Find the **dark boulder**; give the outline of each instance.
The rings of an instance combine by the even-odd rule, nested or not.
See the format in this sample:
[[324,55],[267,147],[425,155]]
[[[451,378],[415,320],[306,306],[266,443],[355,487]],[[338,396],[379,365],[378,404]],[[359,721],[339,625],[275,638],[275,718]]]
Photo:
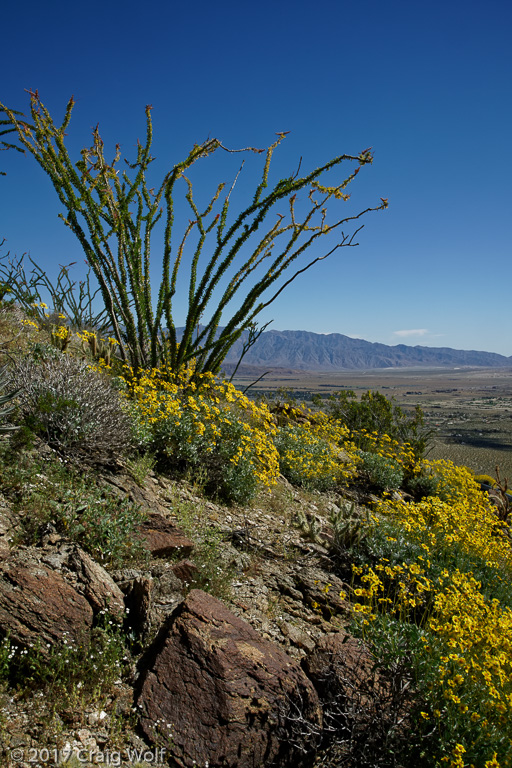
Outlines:
[[192,590],[174,614],[168,627],[161,633],[145,663],[137,698],[143,731],[152,743],[164,746],[180,766],[206,765],[227,768],[260,768],[264,766],[300,766],[314,749],[322,718],[317,694],[298,664],[278,647],[263,638],[248,624],[234,615],[218,600],[199,590]]
[[60,547],[29,547],[11,551],[9,558],[0,562],[0,636],[8,636],[15,645],[25,647],[38,645],[45,654],[48,647],[67,639],[86,641],[96,615],[104,610],[122,619],[124,612],[123,594],[105,570],[76,545],[64,542]]
[[93,619],[93,610],[89,602],[72,587],[59,572],[51,569],[47,566],[33,561],[24,562],[11,561],[4,564],[0,572],[0,632],[3,636],[8,635],[14,644],[24,647],[39,645],[44,654],[47,647],[71,637],[75,640],[82,640],[90,629]]

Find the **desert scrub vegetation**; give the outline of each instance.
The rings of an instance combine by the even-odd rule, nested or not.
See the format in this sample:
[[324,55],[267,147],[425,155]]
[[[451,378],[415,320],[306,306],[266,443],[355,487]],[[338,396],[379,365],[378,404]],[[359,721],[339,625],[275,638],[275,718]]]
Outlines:
[[96,626],[92,629],[90,638],[80,641],[69,636],[64,630],[62,643],[49,649],[35,643],[29,648],[20,648],[6,637],[0,644],[0,682],[9,681],[13,683],[23,679],[26,694],[44,688],[47,698],[54,702],[58,701],[60,706],[74,704],[89,698],[98,702],[109,692],[114,680],[122,674],[129,659],[126,639],[119,619],[104,611],[100,612]]
[[353,591],[354,625],[370,646],[383,668],[391,675],[399,659],[408,659],[410,674],[407,684],[414,686],[416,703],[415,726],[409,735],[408,758],[422,765],[461,768],[465,766],[507,766],[512,756],[512,590],[510,583],[512,556],[509,537],[503,528],[487,495],[482,492],[467,469],[442,461],[432,463],[431,469],[439,481],[440,496],[432,496],[416,502],[385,498],[375,507],[373,520],[361,547],[353,551]]
[[380,491],[399,489],[403,483],[404,477],[400,464],[395,459],[370,452],[360,451],[360,456],[362,460],[361,472],[370,487]]
[[6,423],[6,418],[13,414],[15,407],[12,402],[18,393],[17,389],[5,392],[7,382],[6,367],[3,367],[0,371],[0,398],[0,434],[5,434],[17,428],[13,425]]
[[64,461],[56,454],[42,451],[20,430],[12,441],[0,443],[0,491],[12,505],[13,511],[21,513],[21,525],[16,534],[16,543],[28,545],[40,545],[44,536],[53,531],[68,539],[77,543],[103,565],[116,568],[133,561],[143,561],[146,553],[137,533],[137,527],[146,517],[138,505],[97,485],[97,473],[91,468],[79,467]]
[[[5,636],[0,642],[0,695],[5,688],[11,695],[15,690],[16,699],[26,703],[33,725],[40,718],[39,747],[49,746],[46,752],[50,760],[53,755],[66,721],[73,719],[76,724],[88,725],[85,712],[109,710],[112,699],[112,693],[121,678],[126,676],[131,659],[131,639],[124,631],[118,618],[102,611],[88,638],[74,638],[63,632],[63,640],[49,648],[36,642],[29,647],[21,647]],[[121,739],[129,721],[126,715],[117,715],[112,711],[108,718],[108,727],[111,740]],[[78,765],[80,761],[74,759],[69,742],[65,748],[59,751],[63,763]],[[5,745],[10,743],[9,737],[5,734]],[[40,759],[44,759],[44,748]]]
[[329,491],[340,487],[355,477],[358,460],[354,445],[348,441],[349,431],[341,422],[333,422],[322,412],[313,412],[304,406],[299,408],[290,405],[281,413],[274,442],[279,455],[280,472],[292,483],[310,490]]
[[135,436],[140,450],[149,451],[156,457],[160,468],[183,475],[191,472],[202,476],[205,491],[228,502],[243,503],[249,501],[261,484],[268,487],[274,484],[278,473],[278,456],[273,440],[276,429],[269,411],[265,406],[256,404],[226,381],[218,380],[210,373],[197,375],[189,367],[177,375],[164,366],[148,371],[139,371],[136,376],[128,367],[121,378],[128,399],[127,404],[133,419]]
[[[369,149],[357,156],[341,155],[300,178],[298,172],[271,184],[271,160],[284,135],[265,150],[245,149],[264,157],[254,195],[242,212],[231,214],[238,174],[228,190],[220,183],[199,206],[191,181],[195,164],[227,149],[216,138],[194,146],[189,155],[171,168],[159,185],[150,183],[152,128],[150,107],[146,111],[146,140],[138,144],[136,161],[119,175],[120,148],[108,162],[98,128],[77,162],[72,161],[64,144],[74,104],[70,99],[61,125],[56,124],[36,93],[31,93],[30,119],[0,105],[2,134],[13,133],[19,149],[31,154],[49,176],[64,209],[63,219],[82,245],[91,271],[82,283],[73,283],[64,267],[55,288],[34,261],[28,276],[20,259],[1,268],[3,298],[26,311],[20,322],[34,343],[29,356],[13,355],[3,407],[18,409],[5,414],[18,429],[2,447],[2,491],[23,517],[23,542],[37,544],[51,527],[79,543],[110,567],[133,559],[138,511],[97,488],[91,466],[84,476],[70,463],[71,456],[102,458],[133,445],[139,456],[124,457],[177,477],[196,476],[207,492],[231,503],[248,504],[261,486],[271,489],[280,472],[291,482],[314,492],[350,490],[354,498],[371,490],[371,514],[357,514],[352,506],[330,517],[334,533],[331,563],[350,564],[354,632],[363,636],[381,673],[407,696],[409,731],[391,742],[393,753],[370,756],[376,765],[440,768],[504,768],[512,762],[512,604],[509,508],[498,512],[465,468],[424,459],[430,441],[420,409],[408,415],[381,394],[342,392],[311,410],[290,404],[282,412],[252,400],[217,375],[226,353],[247,329],[251,343],[259,336],[255,318],[300,274],[344,246],[353,246],[357,230],[347,235],[341,231],[372,209],[328,220],[326,206],[348,204],[347,188],[363,166],[373,162]],[[206,585],[222,585],[221,560],[222,536],[208,521],[189,528],[202,533]],[[188,264],[188,304],[184,329],[175,327],[173,306],[182,266]],[[161,284],[152,292],[150,254],[152,236],[163,231]],[[180,230],[175,219],[177,192],[181,186],[192,217]],[[22,444],[33,435],[61,454],[45,459]],[[301,267],[299,259],[323,235],[333,236],[324,252]],[[328,187],[324,180],[343,163],[353,164],[349,175]],[[266,216],[284,201],[290,213],[267,225]],[[0,651],[0,670],[10,668],[12,649],[4,642]],[[352,746],[340,743],[339,766]],[[92,312],[94,293],[103,304],[98,315]],[[114,668],[122,651],[111,656]],[[84,670],[90,662],[77,655]]]
[[10,381],[17,392],[18,422],[40,437],[51,447],[68,457],[104,461],[118,453],[126,453],[130,444],[130,421],[122,406],[119,395],[108,376],[93,370],[86,362],[66,354],[45,354],[29,356],[16,360],[10,369]]
[[[334,535],[331,562],[351,571],[352,583],[347,592],[353,603],[353,633],[360,634],[371,649],[378,670],[400,690],[411,726],[406,738],[398,732],[389,742],[393,755],[379,756],[382,766],[418,764],[427,768],[504,768],[511,759],[512,653],[511,544],[507,519],[502,519],[469,471],[448,462],[417,459],[411,444],[377,431],[352,430],[327,412],[294,406],[274,411],[271,404],[254,402],[227,381],[186,368],[178,375],[164,366],[136,372],[103,363],[90,375],[109,384],[108,397],[116,397],[141,460],[154,462],[157,470],[178,477],[195,477],[205,490],[232,503],[249,503],[260,487],[271,489],[280,471],[294,484],[315,491],[373,490],[372,512],[358,512],[352,504],[330,518]],[[76,541],[108,567],[117,567],[138,557],[134,534],[138,509],[108,495],[55,453],[45,459],[23,446],[29,423],[19,410],[19,423],[26,427],[3,440],[2,491],[17,509],[24,509],[23,542],[37,544],[50,528]],[[202,566],[198,584],[224,596],[230,576],[222,559],[223,535],[191,504],[180,522],[197,537]],[[74,360],[72,346],[63,351],[42,344],[29,366],[66,366],[71,380],[94,363]],[[341,766],[350,748],[333,732],[332,754]],[[352,744],[354,760],[361,743]],[[402,491],[417,488],[413,496]],[[29,365],[28,357],[16,365]]]
[[407,445],[412,452],[415,459],[419,459],[428,452],[433,431],[426,426],[424,415],[420,407],[416,406],[413,413],[406,412],[396,404],[393,398],[389,398],[377,391],[367,391],[358,398],[354,390],[343,390],[330,395],[325,401],[319,394],[313,397],[314,403],[325,410],[332,420],[339,421],[347,427],[358,447],[364,450],[371,450],[372,436],[385,437],[396,444]]

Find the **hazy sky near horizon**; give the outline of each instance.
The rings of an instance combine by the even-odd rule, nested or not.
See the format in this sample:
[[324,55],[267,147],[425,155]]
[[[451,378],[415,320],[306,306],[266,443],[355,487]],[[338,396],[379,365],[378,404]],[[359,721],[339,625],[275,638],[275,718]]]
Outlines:
[[[126,158],[133,160],[137,137],[145,138],[144,106],[151,103],[155,135],[152,170],[156,183],[173,164],[183,159],[194,144],[215,136],[227,147],[267,146],[279,131],[291,131],[275,155],[273,180],[294,174],[302,157],[301,173],[343,153],[354,154],[373,146],[374,165],[365,167],[350,186],[351,199],[340,211],[349,216],[389,198],[389,209],[365,215],[358,248],[343,248],[296,280],[262,316],[261,321],[273,320],[272,328],[344,334],[384,343],[480,349],[512,356],[512,240],[512,5],[505,0],[412,2],[408,0],[325,0],[321,3],[294,1],[246,3],[220,0],[216,3],[113,0],[26,2],[22,7],[9,4],[2,11],[2,69],[0,101],[23,112],[29,106],[25,89],[38,89],[42,100],[59,120],[72,93],[77,100],[67,138],[77,160],[80,147],[90,145],[90,129],[98,123],[109,155],[118,141]],[[54,274],[60,264],[83,261],[81,248],[56,215],[61,209],[49,180],[31,157],[1,151],[0,234],[12,255],[26,253]],[[239,157],[225,155],[198,172],[195,189],[213,190],[219,180],[231,182],[239,166]],[[238,193],[250,200],[258,157],[251,157],[237,184]],[[156,241],[151,252],[156,265],[159,251]]]

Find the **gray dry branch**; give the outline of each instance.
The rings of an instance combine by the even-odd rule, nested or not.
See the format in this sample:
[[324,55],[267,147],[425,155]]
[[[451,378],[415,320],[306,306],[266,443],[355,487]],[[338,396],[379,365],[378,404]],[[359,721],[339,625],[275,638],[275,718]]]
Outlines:
[[[366,212],[387,208],[387,201],[353,215],[328,220],[328,203],[344,204],[350,196],[344,191],[363,166],[374,160],[370,148],[355,156],[342,154],[302,177],[296,174],[280,180],[269,190],[269,170],[274,151],[285,137],[284,132],[266,149],[229,150],[216,138],[194,146],[188,156],[169,170],[159,186],[152,188],[147,179],[153,133],[150,106],[146,107],[146,142],[138,142],[137,159],[121,172],[117,167],[122,155],[118,144],[113,159],[107,161],[98,127],[93,130],[92,146],[81,150],[81,159],[73,163],[64,142],[75,100],[69,100],[62,124],[57,126],[36,92],[30,92],[30,119],[0,104],[5,119],[0,120],[0,135],[13,132],[18,143],[8,145],[31,154],[49,177],[66,212],[60,216],[77,237],[97,281],[112,331],[120,346],[121,356],[136,369],[167,364],[175,373],[193,361],[196,373],[217,372],[229,349],[294,279],[342,247],[358,245],[353,240],[363,226],[352,227]],[[231,218],[230,200],[241,171],[226,194],[224,182],[219,184],[206,207],[198,207],[187,172],[195,163],[219,151],[264,154],[262,173],[250,205]],[[173,306],[180,266],[189,262],[188,310],[183,335],[178,339]],[[162,273],[157,291],[153,294],[150,276],[150,253],[156,224],[162,219],[164,234],[161,246]],[[176,196],[180,183],[192,217],[179,234],[175,233]],[[297,269],[295,263],[318,239],[332,233],[337,234],[325,251]],[[324,184],[325,174],[346,161],[356,166],[347,177],[330,187]],[[267,218],[276,204],[285,202],[288,213],[279,212],[273,224]],[[200,268],[200,256],[211,253],[205,266]],[[302,189],[307,193],[301,202],[296,196]],[[210,319],[201,326],[202,317],[211,313]],[[344,224],[351,228],[350,234],[343,231]],[[229,320],[222,317],[227,309]]]
[[130,422],[121,405],[119,394],[113,387],[108,378],[91,370],[84,361],[62,354],[56,359],[46,359],[35,361],[28,357],[16,362],[9,371],[13,386],[18,387],[19,420],[55,449],[69,457],[99,461],[109,460],[114,455],[126,453],[131,443]]
[[0,407],[0,435],[10,432],[17,429],[15,425],[3,423],[6,418],[14,413],[15,409],[13,402],[18,393],[18,390],[12,390],[4,394],[5,385],[7,380],[7,368],[5,366],[0,369],[0,394]]

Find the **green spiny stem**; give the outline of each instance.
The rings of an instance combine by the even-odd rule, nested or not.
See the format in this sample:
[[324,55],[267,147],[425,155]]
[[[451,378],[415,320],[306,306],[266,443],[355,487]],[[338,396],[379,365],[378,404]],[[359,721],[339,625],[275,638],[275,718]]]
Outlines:
[[[121,357],[137,369],[166,362],[176,371],[194,359],[196,372],[217,371],[230,348],[245,330],[253,327],[255,317],[276,298],[300,274],[341,247],[353,244],[353,236],[343,234],[337,245],[300,268],[284,281],[286,270],[319,238],[371,211],[387,207],[387,200],[377,207],[327,223],[327,202],[349,199],[344,191],[363,165],[373,162],[369,149],[357,156],[342,154],[305,175],[285,177],[269,189],[270,166],[275,150],[284,139],[284,133],[265,150],[248,147],[242,150],[228,150],[215,138],[194,146],[186,158],[169,171],[156,191],[148,187],[146,173],[154,158],[150,154],[153,135],[150,106],[146,107],[146,135],[144,143],[137,143],[137,157],[120,176],[116,167],[121,157],[118,144],[112,161],[107,161],[98,126],[93,131],[92,146],[81,151],[81,159],[72,163],[64,139],[74,107],[73,97],[68,102],[62,124],[57,126],[36,92],[30,92],[31,124],[22,114],[0,105],[6,120],[0,120],[1,134],[15,134],[18,143],[14,148],[31,153],[49,177],[66,212],[62,217],[80,242],[98,286],[112,332],[119,344]],[[230,197],[242,170],[243,163],[223,202],[219,200],[225,185],[221,182],[203,210],[194,201],[192,184],[185,174],[193,165],[218,151],[266,154],[252,202],[229,223]],[[178,344],[172,306],[190,237],[195,229],[197,238],[189,263],[188,309],[183,336]],[[162,271],[154,308],[150,272],[151,243],[155,227],[163,216],[165,221],[162,249]],[[176,189],[181,178],[186,186],[185,197],[194,217],[174,246]],[[336,186],[324,185],[323,177],[343,162],[357,163],[355,170]],[[288,200],[289,221],[280,213],[276,222],[258,234],[274,205]],[[297,193],[309,189],[309,210],[299,219],[295,207]],[[201,329],[199,324],[207,313],[221,284],[227,277],[227,283],[210,318]],[[236,298],[238,307],[218,333],[223,314]],[[199,263],[203,252],[212,247],[204,271],[199,275]],[[256,278],[251,287],[246,288],[248,278]],[[273,286],[274,292],[270,299],[264,296]],[[257,269],[265,269],[258,279]],[[0,148],[9,148],[4,141]]]

